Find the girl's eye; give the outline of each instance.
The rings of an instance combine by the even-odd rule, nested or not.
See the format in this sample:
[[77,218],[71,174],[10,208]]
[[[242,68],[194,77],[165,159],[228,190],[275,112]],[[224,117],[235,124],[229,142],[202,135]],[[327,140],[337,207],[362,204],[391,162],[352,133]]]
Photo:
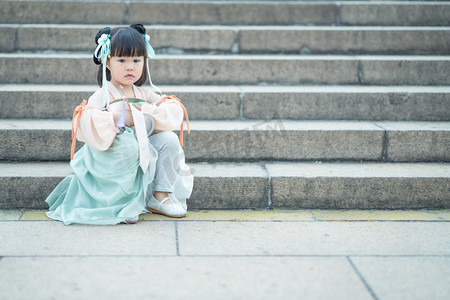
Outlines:
[[120,59],[118,60],[120,63],[124,63],[125,61],[125,59]]
[[134,63],[139,63],[141,61],[138,59],[136,59],[135,58]]

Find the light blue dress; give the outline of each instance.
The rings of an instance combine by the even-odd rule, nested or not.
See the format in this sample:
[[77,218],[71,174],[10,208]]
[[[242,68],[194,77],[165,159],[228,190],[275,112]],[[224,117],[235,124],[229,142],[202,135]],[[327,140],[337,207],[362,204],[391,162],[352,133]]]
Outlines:
[[[85,144],[75,155],[71,163],[74,174],[63,179],[46,200],[49,206],[48,217],[61,221],[66,225],[75,223],[99,225],[113,225],[147,212],[146,207],[147,201],[152,195],[160,178],[154,181],[158,159],[172,161],[180,155],[181,147],[174,149],[174,153],[158,153],[149,141],[150,162],[145,175],[139,164],[139,145],[132,128],[127,127],[122,134],[116,135],[112,144],[106,151],[99,151]],[[175,174],[175,180],[173,184],[173,196],[171,200],[177,202],[187,210],[186,199],[190,197],[193,187],[193,178],[189,166],[185,164],[184,151],[181,159],[168,170],[171,174]],[[98,105],[97,100],[101,101],[102,91],[100,88],[89,100],[93,106]],[[120,92],[108,81],[108,89],[116,99],[121,99]],[[133,100],[149,101],[143,95],[139,89],[133,86],[135,95],[140,98]],[[150,134],[154,127],[154,121],[152,125],[146,123],[146,128]],[[159,139],[154,136],[155,143]],[[164,165],[164,169],[169,167]]]
[[76,223],[100,225],[113,225],[145,212],[147,191],[153,179],[157,155],[156,150],[150,146],[150,164],[149,169],[144,175],[139,165],[138,144],[131,128],[126,127],[125,133],[117,136],[110,148],[105,151],[96,151],[85,144],[75,155],[70,164],[75,174],[64,178],[46,200],[49,206],[47,216],[53,219],[62,221],[66,225]]

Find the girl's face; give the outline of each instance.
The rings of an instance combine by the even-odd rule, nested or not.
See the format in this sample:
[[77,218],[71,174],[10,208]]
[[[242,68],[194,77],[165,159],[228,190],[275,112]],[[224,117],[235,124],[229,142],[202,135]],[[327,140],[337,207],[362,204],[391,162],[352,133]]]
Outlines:
[[133,84],[141,78],[144,66],[144,56],[134,56],[132,57],[111,57],[107,62],[107,66],[110,71],[111,75],[111,81],[116,87],[121,85],[125,87]]

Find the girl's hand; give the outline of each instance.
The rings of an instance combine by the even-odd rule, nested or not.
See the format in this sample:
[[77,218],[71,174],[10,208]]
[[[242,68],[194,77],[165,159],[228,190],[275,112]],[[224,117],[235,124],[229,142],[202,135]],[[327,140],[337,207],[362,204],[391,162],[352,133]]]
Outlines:
[[[122,107],[122,102],[118,102],[113,104],[109,107],[110,112],[112,113],[114,118],[114,122],[116,123],[119,115],[121,113]],[[125,125],[128,126],[133,126],[134,124],[130,108],[128,103],[127,102],[125,109]]]

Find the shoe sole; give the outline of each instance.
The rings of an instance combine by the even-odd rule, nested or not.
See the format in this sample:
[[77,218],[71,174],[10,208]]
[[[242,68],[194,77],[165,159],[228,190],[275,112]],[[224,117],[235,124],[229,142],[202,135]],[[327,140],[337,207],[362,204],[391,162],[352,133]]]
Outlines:
[[126,220],[121,222],[123,224],[135,224],[139,221],[134,221]]
[[147,210],[148,210],[153,213],[161,214],[169,217],[176,218],[182,218],[186,216],[186,214],[182,215],[177,215],[179,216],[174,215],[170,215],[158,210],[151,208],[147,206]]

